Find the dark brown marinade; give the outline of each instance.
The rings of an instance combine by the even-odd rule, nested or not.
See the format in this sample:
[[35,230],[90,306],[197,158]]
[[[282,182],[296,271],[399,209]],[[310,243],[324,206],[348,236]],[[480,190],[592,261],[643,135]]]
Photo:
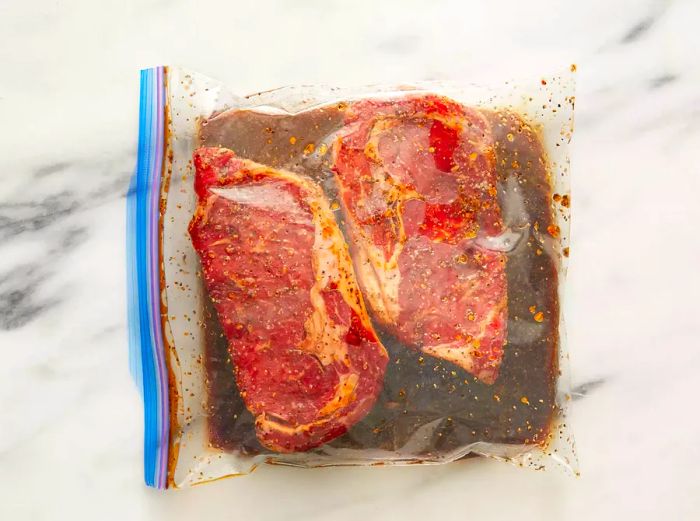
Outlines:
[[273,115],[250,111],[232,111],[219,114],[202,123],[200,129],[200,144],[206,146],[221,146],[232,149],[239,157],[249,159],[276,168],[283,168],[318,178],[330,159],[330,138],[342,125],[344,114],[337,106],[329,106],[291,116],[285,115]]
[[205,323],[205,369],[207,377],[207,412],[210,444],[216,448],[240,451],[247,454],[256,454],[264,450],[257,440],[254,428],[254,417],[245,407],[234,380],[232,363],[228,351],[228,343],[219,322],[212,302],[205,293],[202,317]]
[[[493,385],[484,384],[457,366],[403,347],[379,328],[378,332],[390,356],[384,387],[373,410],[347,433],[328,444],[337,448],[377,448],[408,453],[428,459],[434,459],[475,442],[515,444],[546,442],[555,408],[555,391],[558,372],[558,306],[556,258],[543,244],[552,221],[551,194],[546,157],[537,132],[513,112],[485,112],[494,136],[499,177],[499,197],[505,226],[520,232],[520,238],[507,254],[508,310],[508,337],[499,377]],[[240,111],[222,114],[201,125],[200,140],[202,145],[231,147],[241,157],[307,174],[323,182],[327,177],[328,160],[318,151],[320,144],[342,125],[342,110],[331,106],[289,117]],[[210,442],[214,447],[254,454],[264,451],[255,436],[252,416],[245,408],[236,388],[226,341],[210,302],[203,311],[207,320],[206,361]]]

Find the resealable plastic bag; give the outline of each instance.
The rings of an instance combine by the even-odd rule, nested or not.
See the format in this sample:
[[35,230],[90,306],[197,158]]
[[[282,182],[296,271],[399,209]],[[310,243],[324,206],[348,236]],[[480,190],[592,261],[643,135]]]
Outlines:
[[561,304],[567,257],[570,201],[568,147],[573,129],[573,75],[569,73],[493,85],[442,83],[357,88],[289,87],[241,97],[215,80],[173,66],[142,70],[138,162],[128,197],[129,313],[132,370],[145,400],[145,482],[160,488],[186,486],[249,472],[262,462],[308,467],[359,464],[444,463],[477,454],[537,468],[557,467],[577,473],[573,441],[565,421],[568,404],[568,379]]

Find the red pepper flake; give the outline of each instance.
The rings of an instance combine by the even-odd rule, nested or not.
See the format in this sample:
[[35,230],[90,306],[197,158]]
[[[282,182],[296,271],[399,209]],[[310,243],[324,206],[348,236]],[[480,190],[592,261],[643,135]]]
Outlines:
[[561,205],[567,208],[570,207],[570,196],[568,195],[563,195],[561,199]]
[[549,225],[547,228],[548,233],[553,237],[555,238],[559,236],[560,232],[560,228],[558,226],[554,225]]
[[544,314],[540,311],[540,312],[535,313],[533,317],[535,321],[539,323],[543,322],[544,318]]
[[541,84],[543,85],[547,85],[547,83],[545,79],[541,79]]
[[564,249],[563,247],[563,254],[565,257],[569,257],[569,253],[570,253],[569,247],[565,247]]

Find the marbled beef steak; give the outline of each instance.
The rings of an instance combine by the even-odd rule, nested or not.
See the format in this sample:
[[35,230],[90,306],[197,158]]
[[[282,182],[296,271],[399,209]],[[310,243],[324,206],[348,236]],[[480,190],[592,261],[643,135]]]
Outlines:
[[414,95],[394,100],[364,100],[350,104],[345,114],[345,126],[339,132],[333,146],[333,169],[339,187],[356,270],[364,294],[378,321],[406,345],[458,365],[489,385],[496,380],[503,355],[507,321],[506,255],[486,247],[491,239],[502,233],[503,225],[498,202],[494,147],[489,124],[481,113],[443,97],[432,95]]
[[238,387],[246,406],[254,416],[257,437],[264,446],[278,452],[304,451],[322,444],[343,434],[369,411],[381,390],[388,355],[375,334],[356,282],[347,246],[320,187],[306,177],[238,158],[228,148],[202,147],[194,153],[198,206],[189,227],[193,245],[200,257],[205,283],[227,340]]

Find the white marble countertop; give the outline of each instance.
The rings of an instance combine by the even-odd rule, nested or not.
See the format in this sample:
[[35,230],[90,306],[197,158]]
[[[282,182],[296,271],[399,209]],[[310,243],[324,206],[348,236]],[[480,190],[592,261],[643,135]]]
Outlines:
[[[0,354],[0,519],[338,519],[700,519],[700,417],[697,412],[700,320],[692,300],[700,294],[698,222],[700,186],[700,3],[695,0],[554,2],[400,1],[201,2],[49,0],[35,2],[4,0],[0,5]],[[263,467],[250,476],[165,494],[142,485],[142,412],[140,398],[128,372],[125,301],[124,196],[135,161],[139,68],[160,64],[179,64],[221,79],[243,93],[294,83],[359,83],[542,74],[572,62],[578,63],[577,121],[573,147],[573,230],[566,313],[576,401],[572,416],[582,474],[578,479],[514,468],[494,461],[476,460],[431,467],[301,470]]]

